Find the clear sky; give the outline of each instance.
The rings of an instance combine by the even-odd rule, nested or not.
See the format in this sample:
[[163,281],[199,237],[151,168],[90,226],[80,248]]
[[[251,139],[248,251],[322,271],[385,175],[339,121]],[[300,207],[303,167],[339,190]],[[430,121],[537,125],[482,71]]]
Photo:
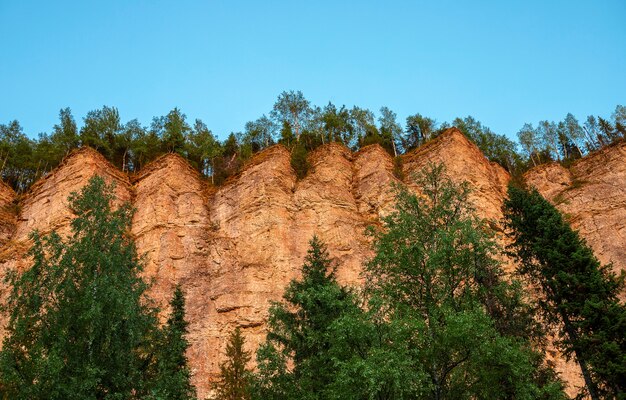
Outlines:
[[626,0],[553,1],[314,1],[54,1],[0,0],[0,124],[17,118],[30,136],[52,129],[61,107],[71,107],[79,125],[87,112],[105,105],[117,107],[124,121],[137,118],[146,126],[155,115],[163,115],[177,106],[192,120],[200,117],[219,138],[243,129],[244,123],[270,111],[278,94],[284,90],[300,90],[315,104],[359,105],[376,111],[385,104],[397,113],[400,121],[417,112],[442,122],[458,116],[472,115],[498,133],[514,136],[524,122],[536,122],[541,119],[560,120],[570,111],[580,119],[589,114],[609,116],[617,104],[626,104]]

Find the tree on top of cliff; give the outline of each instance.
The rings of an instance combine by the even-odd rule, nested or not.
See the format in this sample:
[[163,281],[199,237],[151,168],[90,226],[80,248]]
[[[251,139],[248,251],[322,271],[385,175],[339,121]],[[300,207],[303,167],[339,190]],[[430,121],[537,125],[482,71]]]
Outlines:
[[535,190],[529,191],[511,186],[509,190],[509,198],[505,203],[506,223],[514,240],[512,245],[520,262],[518,272],[541,290],[543,295],[539,302],[546,321],[558,327],[561,339],[559,344],[568,356],[574,355],[582,370],[589,393],[593,399],[626,398],[626,308],[618,297],[624,286],[624,274],[618,277],[611,270],[611,265],[601,265],[587,245],[563,218],[556,208],[547,201]]
[[252,373],[247,367],[250,360],[250,352],[244,350],[245,339],[242,335],[239,326],[231,334],[226,349],[226,355],[227,359],[220,365],[220,375],[219,380],[212,386],[216,396],[215,400],[245,400],[250,399],[250,393],[252,378]]
[[291,127],[293,127],[296,138],[299,142],[302,131],[302,127],[307,121],[311,113],[311,108],[310,103],[304,96],[301,91],[283,91],[279,96],[273,107],[271,114],[271,117],[278,123],[288,122]]
[[165,116],[154,118],[152,123],[151,130],[157,134],[161,139],[163,148],[162,150],[166,152],[175,152],[183,154],[184,145],[188,135],[191,131],[191,128],[186,121],[186,115],[177,108],[174,108]]
[[431,139],[435,133],[437,125],[436,120],[420,115],[422,114],[417,113],[406,118],[406,134],[402,137],[403,148],[409,151],[418,147],[422,144]]
[[533,327],[531,310],[524,303],[518,286],[507,282],[498,263],[494,258],[496,248],[485,227],[469,207],[467,185],[456,185],[445,173],[442,166],[430,165],[417,179],[424,196],[419,197],[402,188],[398,192],[395,212],[383,219],[383,230],[373,231],[375,255],[365,268],[370,296],[381,299],[380,308],[386,319],[414,331],[408,338],[413,366],[420,369],[426,377],[421,382],[429,399],[467,398],[507,399],[512,398],[563,398],[561,385],[551,371],[542,367],[542,356],[531,349],[530,338],[537,334]]
[[153,364],[151,342],[158,334],[155,310],[147,305],[143,297],[147,287],[139,276],[142,268],[129,232],[132,210],[128,203],[112,210],[113,187],[105,184],[103,178],[95,177],[78,193],[73,193],[69,198],[70,206],[76,216],[71,223],[71,236],[64,240],[56,232],[43,236],[36,232],[31,233],[33,244],[29,254],[33,260],[32,267],[21,274],[13,273],[9,279],[11,286],[7,306],[9,321],[0,356],[0,381],[11,399],[133,399],[145,394],[151,385],[149,366]]
[[196,398],[194,387],[190,384],[190,371],[187,365],[186,351],[189,345],[186,337],[188,324],[185,319],[185,299],[181,286],[177,285],[170,303],[171,313],[162,333],[162,341],[157,351],[156,382],[151,398],[157,399],[180,400],[190,400]]

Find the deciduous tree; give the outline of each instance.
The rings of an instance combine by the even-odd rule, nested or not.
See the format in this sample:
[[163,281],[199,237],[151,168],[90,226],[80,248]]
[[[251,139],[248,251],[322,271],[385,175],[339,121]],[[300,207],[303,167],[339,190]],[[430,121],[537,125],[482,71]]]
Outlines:
[[11,288],[7,305],[9,320],[0,357],[1,383],[12,399],[132,399],[145,395],[153,383],[147,372],[152,363],[154,352],[152,346],[157,335],[155,312],[143,299],[147,286],[139,276],[142,268],[129,233],[132,209],[127,203],[113,210],[113,186],[105,184],[102,178],[94,176],[81,191],[70,196],[69,205],[76,216],[71,223],[71,235],[64,239],[55,232],[45,236],[33,231],[31,237],[33,245],[29,253],[33,261],[31,267],[21,274],[14,273],[10,277]]

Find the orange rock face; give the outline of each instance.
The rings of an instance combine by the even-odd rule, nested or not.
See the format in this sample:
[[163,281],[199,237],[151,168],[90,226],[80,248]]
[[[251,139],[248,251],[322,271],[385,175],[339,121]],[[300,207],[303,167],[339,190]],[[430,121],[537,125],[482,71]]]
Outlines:
[[541,165],[525,174],[525,179],[528,184],[537,188],[539,192],[556,206],[593,249],[595,254],[602,263],[613,263],[614,270],[618,272],[626,269],[626,143],[619,143],[610,147],[605,148],[577,161],[568,169],[556,164]]
[[16,222],[16,209],[13,207],[16,195],[14,191],[7,185],[0,181],[0,249],[9,241],[13,234]]
[[[0,260],[0,272],[27,266],[22,254],[28,246],[27,235],[33,229],[67,231],[72,215],[67,206],[67,195],[78,190],[96,173],[117,184],[116,194],[119,201],[131,201],[136,210],[132,223],[132,231],[139,254],[145,254],[144,276],[152,282],[150,296],[166,311],[175,284],[181,284],[186,295],[190,345],[188,357],[200,398],[204,398],[224,356],[226,338],[236,325],[242,327],[249,349],[253,351],[264,338],[269,302],[280,299],[287,283],[298,274],[311,237],[315,234],[327,243],[340,280],[344,283],[359,285],[361,267],[371,254],[369,238],[365,234],[365,228],[393,209],[392,182],[400,182],[393,174],[393,160],[379,145],[368,146],[353,154],[344,146],[329,144],[319,148],[310,156],[311,170],[305,178],[298,181],[290,165],[290,154],[283,146],[274,146],[256,155],[243,171],[219,188],[212,187],[179,156],[171,154],[161,157],[132,178],[117,170],[95,151],[86,148],[72,153],[59,168],[35,185],[19,204],[20,214],[0,214],[0,245],[4,242],[2,254],[9,255]],[[505,170],[488,160],[459,131],[452,129],[428,144],[402,157],[404,183],[415,189],[410,176],[431,162],[445,164],[450,176],[459,181],[468,181],[473,190],[471,200],[480,216],[496,221],[502,217],[501,208],[509,178]],[[576,203],[581,215],[595,215],[598,206],[586,191],[572,193],[572,202],[579,198],[589,199]],[[561,171],[552,171],[550,176],[531,178],[561,190]],[[13,203],[14,193],[0,185],[0,208]],[[576,171],[590,171],[594,162],[582,169],[578,162]],[[626,160],[623,153],[613,157],[615,163]],[[593,247],[602,245],[589,239]],[[606,190],[611,185],[601,180]]]

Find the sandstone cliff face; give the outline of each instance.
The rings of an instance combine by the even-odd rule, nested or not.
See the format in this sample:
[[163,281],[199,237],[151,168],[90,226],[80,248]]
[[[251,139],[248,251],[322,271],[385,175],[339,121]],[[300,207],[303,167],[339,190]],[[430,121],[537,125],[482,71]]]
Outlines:
[[14,191],[7,185],[0,181],[0,249],[10,240],[14,230],[16,221],[16,209],[13,207],[16,195]]
[[557,163],[538,166],[525,174],[525,181],[530,185],[536,187],[539,192],[556,206],[593,249],[595,254],[602,263],[613,263],[614,270],[618,272],[626,269],[626,143],[620,143],[613,146],[603,149],[575,162],[568,170]]
[[410,177],[424,168],[430,163],[439,164],[444,164],[448,175],[459,182],[467,181],[471,189],[470,198],[479,216],[494,221],[500,221],[503,215],[501,207],[506,196],[507,187],[510,177],[506,170],[496,163],[488,161],[479,149],[457,130],[450,130],[445,134],[404,156],[404,170],[406,175]]
[[[97,175],[104,177],[106,181],[116,183],[116,197],[121,201],[127,201],[131,200],[130,186],[128,177],[113,166],[101,155],[93,149],[85,148],[72,152],[55,171],[39,181],[31,189],[19,202],[17,217],[10,216],[15,221],[10,239],[4,244],[0,254],[0,299],[3,303],[9,293],[3,279],[9,270],[21,270],[31,264],[26,254],[30,244],[28,236],[31,231],[37,230],[44,234],[56,230],[63,235],[69,233],[69,224],[73,216],[68,206],[67,198],[73,192],[79,191],[88,181],[92,176]],[[0,337],[4,335],[6,316],[2,316],[0,327]],[[0,221],[5,220],[0,214]]]
[[[311,172],[299,182],[290,166],[290,154],[284,147],[274,146],[255,156],[242,172],[219,188],[212,187],[179,156],[170,154],[160,158],[131,179],[113,167],[94,150],[84,149],[71,154],[59,168],[33,187],[20,203],[21,211],[3,251],[11,255],[0,262],[0,273],[27,265],[22,259],[30,229],[67,231],[72,215],[67,208],[67,197],[70,192],[79,190],[95,173],[117,183],[116,195],[119,201],[130,201],[137,210],[131,225],[139,254],[145,254],[145,277],[153,282],[150,295],[166,311],[175,284],[181,284],[186,295],[190,346],[188,354],[195,384],[202,399],[209,391],[209,382],[217,373],[229,333],[237,326],[242,327],[249,349],[253,351],[264,338],[264,328],[270,300],[279,300],[287,283],[297,275],[312,236],[316,234],[328,244],[331,257],[338,267],[338,277],[344,283],[359,285],[361,267],[370,255],[369,240],[364,233],[366,226],[376,222],[393,208],[392,182],[399,182],[393,173],[393,160],[379,145],[368,146],[353,154],[343,146],[331,143],[318,149],[310,156]],[[418,191],[410,177],[429,162],[444,163],[450,176],[457,181],[468,181],[473,190],[471,200],[480,216],[496,221],[502,217],[501,209],[509,176],[501,167],[488,161],[458,130],[450,130],[437,139],[403,157],[404,184]],[[12,193],[0,187],[0,204],[13,202]],[[590,202],[582,202],[579,207],[591,207]],[[560,179],[536,178],[552,182]]]

